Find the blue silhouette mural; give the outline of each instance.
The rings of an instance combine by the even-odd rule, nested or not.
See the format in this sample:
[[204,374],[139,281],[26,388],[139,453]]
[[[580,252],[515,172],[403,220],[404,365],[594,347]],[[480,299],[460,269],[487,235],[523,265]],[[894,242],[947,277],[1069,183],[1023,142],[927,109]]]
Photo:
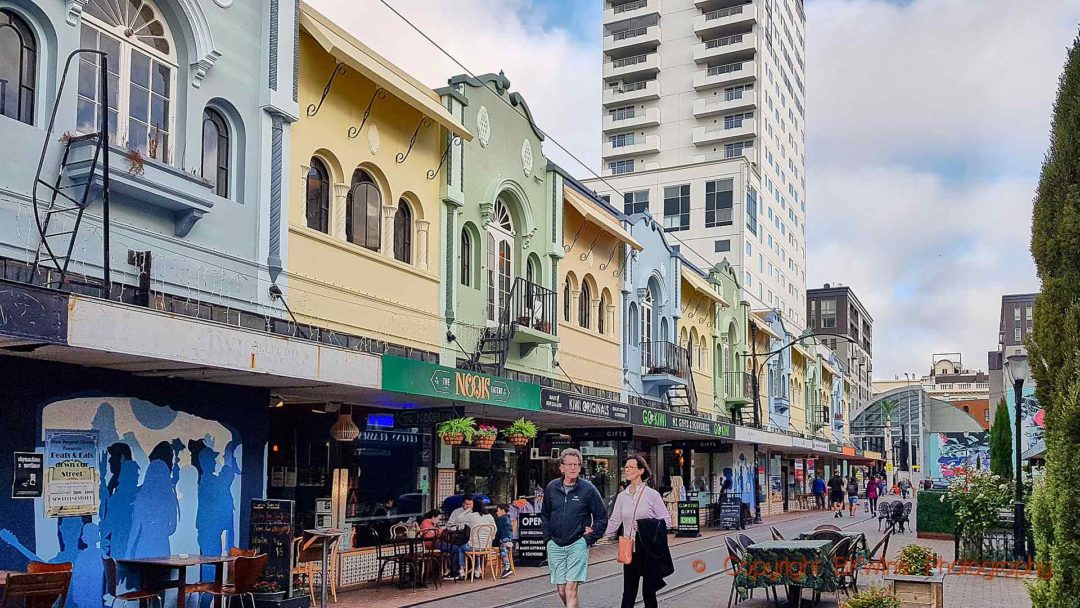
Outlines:
[[[5,528],[0,514],[0,544],[9,545],[29,560],[73,563],[72,583],[65,608],[102,608],[104,583],[102,557],[124,558],[189,553],[222,554],[237,543],[241,473],[238,463],[243,449],[239,431],[217,422],[136,398],[72,398],[47,404],[42,411],[41,434],[50,429],[97,430],[99,439],[100,508],[97,516],[46,518],[40,499],[35,499],[33,544]],[[36,553],[26,547],[37,546]],[[203,573],[213,579],[211,571]]]

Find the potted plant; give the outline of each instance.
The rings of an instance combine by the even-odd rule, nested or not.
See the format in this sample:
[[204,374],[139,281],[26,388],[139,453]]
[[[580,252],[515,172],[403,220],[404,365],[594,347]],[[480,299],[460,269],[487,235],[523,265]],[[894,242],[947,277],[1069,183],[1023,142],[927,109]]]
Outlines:
[[502,431],[508,442],[516,447],[521,448],[525,447],[529,441],[537,436],[538,431],[536,425],[523,417],[516,420],[508,427]]
[[891,586],[891,592],[902,600],[903,605],[911,604],[929,608],[944,608],[943,593],[944,571],[939,568],[941,560],[937,553],[926,547],[912,544],[904,547],[898,552],[895,563],[895,573],[886,574],[884,578],[887,584]]
[[495,426],[480,424],[476,430],[473,440],[474,446],[481,449],[490,449],[495,442],[498,430]]
[[471,417],[461,417],[452,419],[439,423],[437,427],[437,433],[445,444],[453,446],[460,445],[467,441],[471,441],[476,431],[476,426],[475,419]]
[[869,589],[856,594],[854,597],[848,599],[842,606],[844,608],[901,608],[901,601],[888,589],[881,585],[873,584]]
[[252,595],[255,600],[277,600],[284,599],[285,595],[285,591],[281,587],[277,581],[261,580],[252,587]]

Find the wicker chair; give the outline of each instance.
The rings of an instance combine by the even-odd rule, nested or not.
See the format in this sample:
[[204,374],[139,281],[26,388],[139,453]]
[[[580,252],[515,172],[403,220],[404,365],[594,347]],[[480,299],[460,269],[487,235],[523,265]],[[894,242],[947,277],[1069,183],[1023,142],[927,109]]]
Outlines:
[[[729,560],[735,574],[732,580],[732,587],[729,597],[728,608],[731,608],[733,601],[737,604],[741,599],[736,596],[736,591],[741,589],[747,592],[749,600],[753,598],[753,591],[755,587],[745,586],[742,584],[745,580],[738,575],[746,558],[746,554],[739,543],[730,537],[726,537],[725,540],[729,556]],[[778,597],[775,586],[766,587],[766,599],[768,599],[768,589],[772,588],[775,605],[779,605]]]
[[465,579],[469,581],[472,574],[472,579],[483,578],[484,565],[488,566],[491,572],[493,580],[497,578],[496,567],[498,560],[498,548],[492,546],[497,531],[496,526],[489,524],[482,524],[474,527],[471,532],[470,545],[472,549],[464,553],[465,561]]
[[749,548],[755,541],[748,536],[744,533],[739,533],[736,537],[741,547],[745,550]]

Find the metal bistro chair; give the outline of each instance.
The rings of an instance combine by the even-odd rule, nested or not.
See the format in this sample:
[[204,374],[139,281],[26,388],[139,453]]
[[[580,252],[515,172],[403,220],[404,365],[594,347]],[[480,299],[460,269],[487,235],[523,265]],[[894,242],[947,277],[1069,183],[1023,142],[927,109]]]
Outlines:
[[888,519],[891,511],[891,501],[887,502],[879,502],[877,509],[877,515],[878,531],[881,531],[881,526],[882,522]]
[[233,562],[234,582],[230,584],[215,585],[207,589],[205,593],[227,599],[226,604],[231,604],[232,598],[239,597],[243,608],[245,596],[251,600],[251,608],[256,608],[254,595],[252,590],[262,577],[268,562],[268,555],[263,554],[254,557],[240,556]]
[[441,582],[444,563],[450,555],[441,551],[438,544],[441,530],[435,528],[420,530],[420,543],[417,552],[410,559],[419,583],[423,582],[425,576],[429,576],[436,590]]
[[[733,569],[734,575],[732,582],[732,587],[729,597],[728,608],[731,608],[733,602],[737,604],[742,600],[741,594],[737,598],[736,591],[739,590],[747,592],[747,599],[753,599],[753,591],[755,587],[747,585],[746,575],[742,574],[743,564],[746,559],[746,553],[738,543],[730,537],[725,537],[725,542],[729,556],[729,560]],[[768,590],[771,588],[773,592],[773,598],[775,605],[779,605],[778,597],[775,585],[766,588],[766,601],[768,598]]]
[[105,573],[106,594],[114,597],[110,604],[110,608],[118,602],[122,602],[125,606],[130,602],[137,602],[140,607],[146,604],[151,604],[150,600],[155,600],[159,608],[163,606],[163,599],[161,593],[145,589],[138,589],[120,593],[117,588],[117,564],[114,558],[103,557],[102,561]]
[[905,509],[905,503],[901,501],[896,501],[891,503],[887,521],[888,523],[888,530],[896,530],[900,525],[900,523],[903,518],[903,513]]
[[745,550],[749,548],[754,542],[749,536],[744,533],[739,533],[736,537],[740,546]]
[[369,526],[356,528],[356,541],[359,547],[374,547],[376,552],[375,559],[378,569],[376,584],[376,589],[380,588],[385,569],[389,566],[391,567],[391,578],[396,570],[399,574],[402,569],[402,558],[405,556],[393,555],[385,555],[380,537],[377,530]]
[[913,507],[913,503],[909,502],[904,505],[903,511],[898,522],[899,524],[901,533],[905,533],[905,526],[910,525],[909,517]]
[[[840,559],[844,564],[843,560],[851,558],[849,554],[851,542],[851,538],[842,538],[826,551],[826,558],[828,562],[835,565]],[[836,571],[836,580],[827,588],[820,591],[815,591],[813,597],[814,604],[817,605],[820,601],[820,596],[822,591],[831,592],[835,592],[837,606],[841,606],[840,597],[840,591],[845,589],[845,584],[844,575]]]
[[868,561],[869,565],[872,565],[881,570],[883,573],[887,571],[887,560],[888,544],[893,533],[890,529],[884,536],[869,552]]
[[770,530],[772,535],[773,540],[785,540],[783,534],[774,526],[770,526]]
[[5,591],[3,597],[0,601],[0,608],[19,606],[26,608],[51,608],[55,605],[63,606],[66,601],[72,574],[71,563],[65,563],[67,570],[18,574],[9,574],[6,580]]
[[842,529],[832,524],[822,524],[814,528],[814,531],[820,531],[824,530],[839,531]]

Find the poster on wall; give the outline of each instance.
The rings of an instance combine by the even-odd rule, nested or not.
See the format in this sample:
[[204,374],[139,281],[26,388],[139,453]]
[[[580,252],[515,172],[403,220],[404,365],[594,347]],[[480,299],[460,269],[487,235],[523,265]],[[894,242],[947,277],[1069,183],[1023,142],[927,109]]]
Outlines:
[[15,452],[14,457],[14,469],[12,491],[11,497],[16,499],[23,498],[39,498],[43,495],[44,475],[44,461],[43,454],[32,452]]
[[96,515],[99,510],[99,473],[97,468],[98,446],[98,434],[96,430],[75,431],[63,430],[47,430],[45,439],[46,475],[45,510],[47,517],[55,518],[73,516]]

